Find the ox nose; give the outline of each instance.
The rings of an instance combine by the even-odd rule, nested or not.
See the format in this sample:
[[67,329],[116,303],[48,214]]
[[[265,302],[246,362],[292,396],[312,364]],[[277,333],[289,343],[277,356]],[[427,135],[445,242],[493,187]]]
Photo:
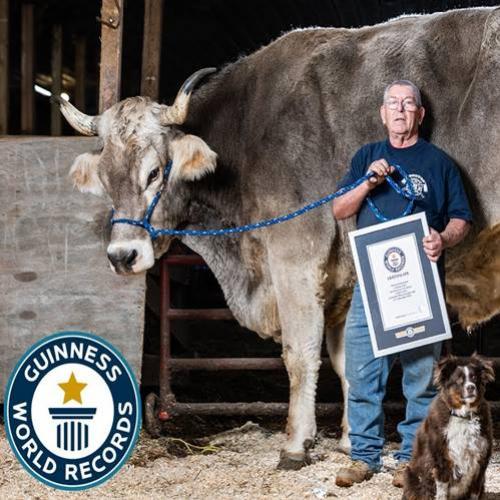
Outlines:
[[109,260],[117,271],[130,271],[136,260],[138,254],[135,249],[120,249],[113,251],[108,251],[107,255]]

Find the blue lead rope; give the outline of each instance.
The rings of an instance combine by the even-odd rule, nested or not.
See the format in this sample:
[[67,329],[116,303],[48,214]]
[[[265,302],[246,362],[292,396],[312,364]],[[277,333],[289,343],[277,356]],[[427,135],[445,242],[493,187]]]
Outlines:
[[[341,196],[354,189],[373,176],[375,172],[370,172],[351,184],[343,187],[336,191],[293,212],[277,217],[263,220],[258,222],[235,227],[216,229],[197,230],[193,229],[155,229],[150,222],[153,212],[160,198],[167,181],[173,163],[169,161],[164,170],[162,187],[155,195],[141,220],[122,218],[114,219],[112,212],[111,225],[122,223],[140,227],[146,230],[154,242],[159,236],[218,236],[242,233],[282,223],[300,216],[329,202],[335,198]],[[396,169],[405,180],[408,191],[402,188],[389,176],[385,179],[397,193],[408,200],[407,205],[399,217],[405,216],[411,213],[414,205],[415,197],[412,183],[407,173],[398,165],[394,165]],[[377,219],[381,221],[391,220],[383,214],[370,197],[367,197],[367,203]]]

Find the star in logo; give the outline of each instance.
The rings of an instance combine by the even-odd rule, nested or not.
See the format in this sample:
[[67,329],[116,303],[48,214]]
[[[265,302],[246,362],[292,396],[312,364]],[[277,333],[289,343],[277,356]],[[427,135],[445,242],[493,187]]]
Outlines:
[[63,404],[64,404],[72,400],[75,400],[82,405],[81,392],[87,385],[86,383],[82,383],[77,381],[73,372],[71,372],[70,379],[66,382],[60,383],[58,384],[65,393]]

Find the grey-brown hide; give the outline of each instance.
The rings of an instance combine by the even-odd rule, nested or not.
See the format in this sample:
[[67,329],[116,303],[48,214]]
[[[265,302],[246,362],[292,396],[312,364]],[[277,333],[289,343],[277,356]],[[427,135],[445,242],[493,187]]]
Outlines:
[[[491,230],[500,220],[498,160],[500,109],[497,105],[500,52],[499,10],[480,8],[430,15],[403,17],[377,26],[358,29],[309,29],[293,31],[251,55],[225,67],[193,95],[182,131],[202,140],[204,145],[193,176],[181,175],[190,169],[177,168],[176,182],[169,183],[155,214],[159,226],[202,228],[242,224],[286,213],[333,191],[355,151],[364,144],[385,137],[378,113],[384,87],[396,79],[410,79],[420,87],[427,111],[423,134],[451,155],[462,169],[473,204],[476,231],[485,230],[491,256],[480,275],[496,279],[499,260],[497,230]],[[354,221],[333,222],[329,207],[324,207],[290,222],[237,237],[209,238],[184,237],[184,242],[203,256],[220,282],[230,308],[240,322],[264,336],[282,337],[284,359],[290,378],[289,434],[280,465],[295,468],[308,462],[307,451],[315,436],[314,402],[322,336],[331,329],[341,331],[354,277],[346,236]],[[150,138],[162,141],[159,151],[172,155],[171,126],[157,130],[152,124]],[[343,370],[342,337],[329,336],[331,357],[340,375]],[[498,288],[490,289],[488,315],[498,311]],[[206,168],[206,158],[211,157],[205,146],[218,154],[217,168]],[[164,238],[155,252],[157,257],[169,244]],[[463,258],[459,248],[452,256],[455,263]],[[142,121],[133,135],[144,136]],[[103,136],[105,150],[113,136]],[[472,266],[472,273],[460,282],[475,279]],[[472,235],[466,244],[473,245],[476,238]],[[469,314],[478,322],[482,314]]]
[[[500,111],[496,103],[498,95],[495,83],[499,76],[500,48],[500,10],[488,8],[458,10],[440,14],[402,17],[380,25],[358,29],[308,29],[291,32],[259,51],[227,67],[194,95],[185,129],[202,136],[219,155],[219,165],[223,164],[231,174],[238,177],[241,208],[233,219],[233,223],[243,223],[292,210],[333,190],[346,169],[353,154],[361,145],[385,137],[378,113],[384,87],[395,79],[406,78],[416,82],[422,91],[427,114],[422,132],[424,136],[449,153],[461,168],[474,213],[474,230],[466,242],[450,252],[448,280],[450,301],[465,326],[477,324],[500,312],[500,289],[497,284],[500,261],[498,228],[493,227],[500,221],[498,149],[500,138]],[[342,257],[347,254],[345,232],[353,222],[339,223],[334,229],[327,217],[322,223],[323,213],[312,215],[319,228],[305,218],[295,227],[286,224],[283,239],[279,241],[279,229],[254,236],[268,250],[269,238],[276,236],[279,245],[291,245],[310,271],[311,258],[304,241],[316,240],[315,256],[323,260],[328,277],[321,289],[326,302],[327,314],[333,324],[341,322],[346,303],[344,287],[352,271]],[[470,257],[481,231],[482,252],[489,258],[473,261]],[[221,217],[233,210],[230,203],[229,211],[221,209]],[[191,245],[200,246],[206,243],[193,241]]]

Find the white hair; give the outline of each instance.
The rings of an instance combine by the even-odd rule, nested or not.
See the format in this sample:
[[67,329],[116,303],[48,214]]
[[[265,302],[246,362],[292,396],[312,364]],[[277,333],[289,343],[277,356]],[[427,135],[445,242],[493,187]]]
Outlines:
[[394,81],[387,86],[384,91],[383,98],[384,103],[387,100],[389,91],[392,87],[397,85],[410,87],[414,95],[417,106],[420,107],[422,106],[422,103],[420,91],[415,84],[408,80],[401,79]]

